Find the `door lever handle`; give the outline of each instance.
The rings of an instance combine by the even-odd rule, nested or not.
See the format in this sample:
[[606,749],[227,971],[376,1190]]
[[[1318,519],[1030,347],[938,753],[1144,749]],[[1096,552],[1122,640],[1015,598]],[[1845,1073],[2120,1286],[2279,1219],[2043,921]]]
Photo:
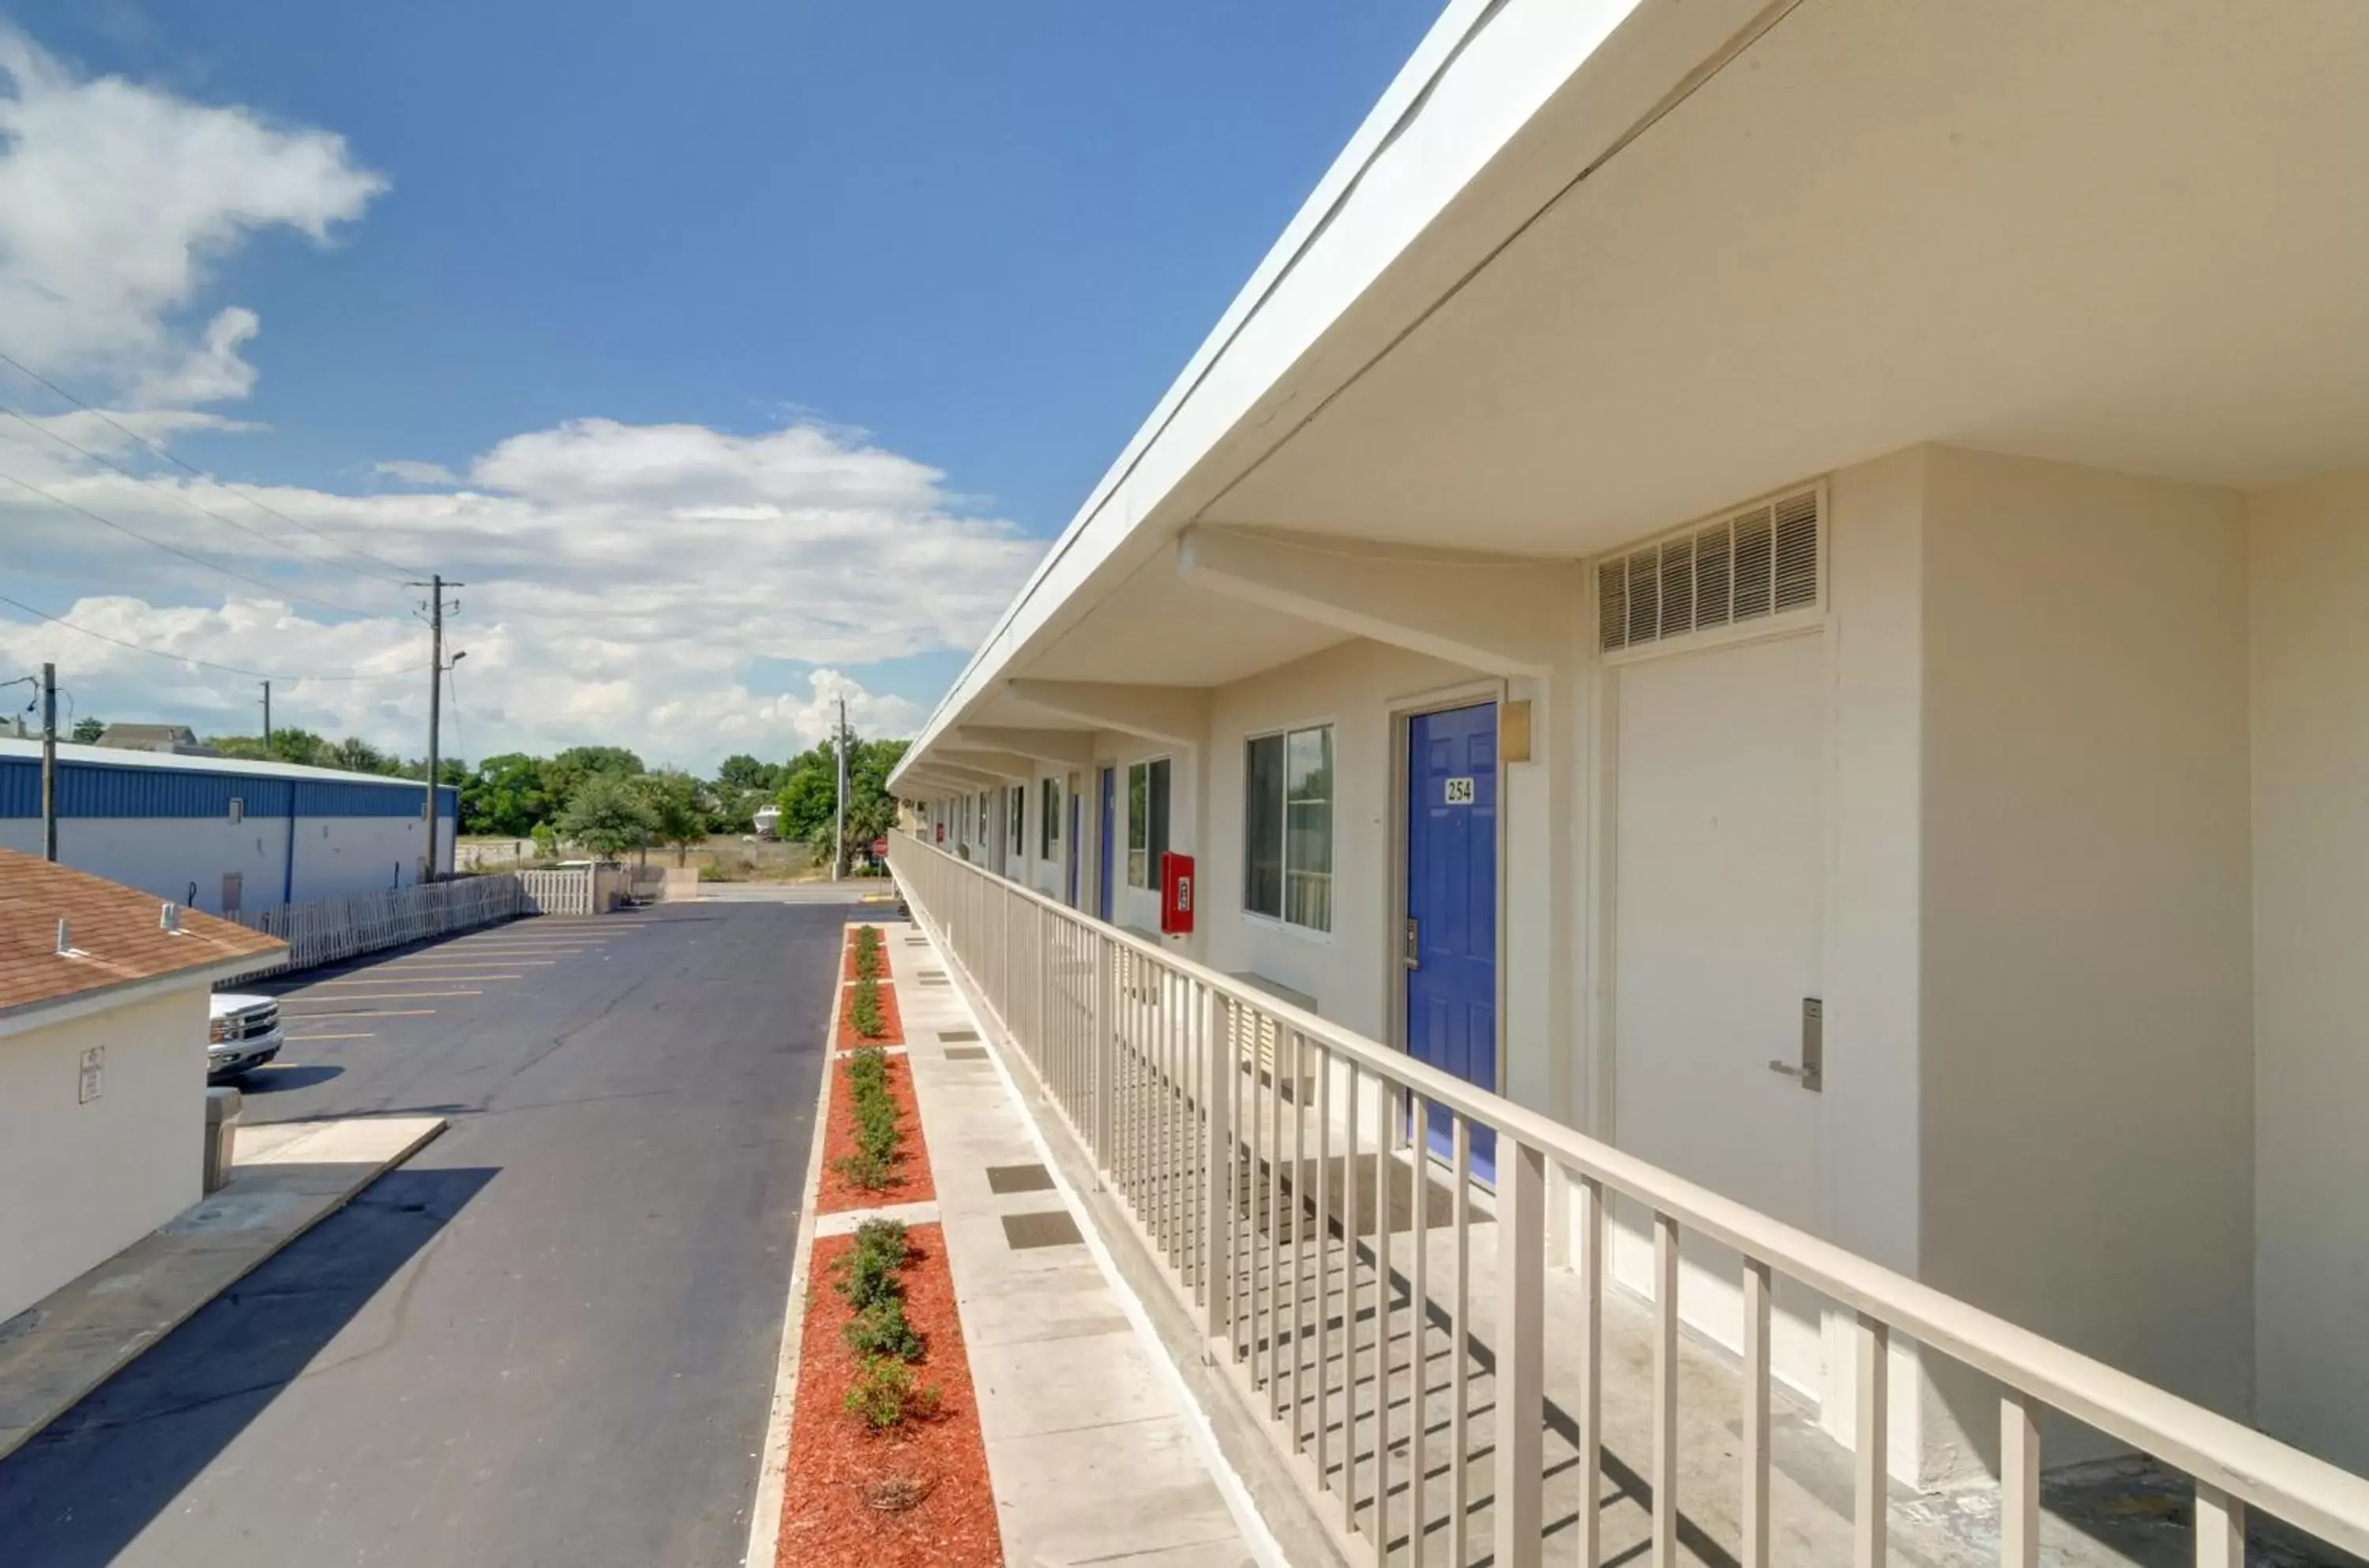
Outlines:
[[1404,921],[1402,956],[1402,966],[1410,970],[1420,967],[1419,925],[1416,917],[1407,917]]
[[1801,1007],[1801,1058],[1798,1065],[1776,1059],[1768,1061],[1769,1070],[1794,1080],[1802,1090],[1823,1092],[1823,1001],[1816,998],[1802,998]]

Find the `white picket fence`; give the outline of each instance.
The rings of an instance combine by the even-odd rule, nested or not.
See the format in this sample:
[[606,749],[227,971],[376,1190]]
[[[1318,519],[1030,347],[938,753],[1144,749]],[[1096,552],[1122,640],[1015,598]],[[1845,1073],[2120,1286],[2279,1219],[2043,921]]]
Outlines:
[[592,874],[585,868],[486,875],[340,899],[327,900],[231,915],[239,924],[287,941],[291,949],[283,968],[299,969],[531,914],[589,914],[593,906]]

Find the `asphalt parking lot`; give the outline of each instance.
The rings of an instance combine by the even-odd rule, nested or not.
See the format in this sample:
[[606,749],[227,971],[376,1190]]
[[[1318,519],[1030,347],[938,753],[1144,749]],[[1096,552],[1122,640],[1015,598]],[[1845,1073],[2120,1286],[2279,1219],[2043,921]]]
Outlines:
[[671,906],[586,920],[531,920],[258,989],[282,995],[289,1042],[280,1060],[242,1083],[249,1120],[425,1112],[451,1118],[445,1135],[269,1262],[0,1465],[0,1560],[11,1564],[455,1563],[738,1564],[774,1368],[845,904],[737,901]]

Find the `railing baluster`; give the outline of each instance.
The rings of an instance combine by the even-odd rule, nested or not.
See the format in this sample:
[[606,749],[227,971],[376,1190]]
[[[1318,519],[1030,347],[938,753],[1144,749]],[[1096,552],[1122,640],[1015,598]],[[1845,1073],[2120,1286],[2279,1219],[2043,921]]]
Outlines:
[[2242,1568],[2245,1562],[2245,1505],[2216,1487],[2198,1479],[2195,1482],[2195,1551],[2197,1568]]
[[1745,1349],[1743,1443],[1742,1568],[1768,1568],[1770,1440],[1770,1314],[1771,1276],[1768,1265],[1749,1257],[1744,1260],[1744,1344]]
[[1654,1346],[1654,1380],[1652,1447],[1651,1537],[1655,1568],[1676,1568],[1678,1310],[1678,1232],[1674,1218],[1658,1212],[1654,1217],[1654,1294],[1656,1321]]
[[1854,1460],[1854,1568],[1883,1568],[1887,1547],[1888,1327],[1881,1322],[1863,1313],[1857,1316],[1857,1422]]
[[1206,1249],[1210,1265],[1210,1282],[1205,1323],[1206,1333],[1224,1346],[1230,1358],[1232,1326],[1231,1276],[1230,1224],[1232,1209],[1231,1177],[1234,1167],[1228,1089],[1220,1055],[1230,1045],[1220,1028],[1207,1028],[1202,1052],[1208,1092],[1207,1095]]
[[1373,1519],[1377,1555],[1386,1560],[1390,1544],[1391,1333],[1390,1330],[1391,1223],[1395,1098],[1389,1082],[1378,1077],[1375,1085],[1374,1127],[1375,1225],[1374,1256],[1375,1391],[1374,1396],[1375,1451]]
[[1305,1081],[1302,1070],[1304,1040],[1298,1029],[1288,1032],[1293,1114],[1292,1120],[1288,1253],[1291,1261],[1288,1326],[1291,1347],[1289,1448],[1295,1454],[1303,1450],[1299,1426],[1304,1410],[1302,1276],[1305,1263],[1306,1165],[1306,1127]]
[[1449,1560],[1452,1568],[1465,1568],[1469,1561],[1469,1357],[1467,1350],[1470,1323],[1471,1124],[1461,1112],[1452,1112],[1452,1214],[1455,1281],[1450,1327],[1452,1352],[1450,1380]]
[[1581,1568],[1597,1568],[1601,1559],[1602,1505],[1602,1311],[1604,1278],[1604,1235],[1608,1217],[1604,1188],[1595,1178],[1583,1178],[1579,1185],[1580,1207],[1579,1258],[1582,1322],[1578,1420],[1580,1430],[1578,1462],[1580,1504],[1577,1533]]
[[1421,1094],[1410,1094],[1411,1287],[1410,1291],[1410,1452],[1408,1468],[1410,1568],[1425,1568],[1426,1559],[1427,1485],[1427,1222],[1428,1173],[1427,1106]]
[[[1266,1322],[1270,1419],[1280,1419],[1284,1389],[1279,1308],[1282,1257],[1279,1231],[1282,1185],[1280,1047],[1281,1024],[1276,1023],[1276,1048],[1267,1056],[1267,1082],[1263,1091],[1267,1107],[1265,1249],[1267,1264]],[[1253,1082],[1256,1079],[1255,1042],[1265,1038],[1267,1020],[1262,1016],[1253,1034]]]
[[2035,1403],[2019,1391],[2008,1390],[2001,1399],[2000,1562],[2002,1568],[2037,1568],[2039,1557],[2039,1438]]
[[1344,1169],[1344,1325],[1345,1339],[1344,1360],[1344,1469],[1342,1492],[1345,1527],[1353,1537],[1357,1529],[1355,1467],[1356,1459],[1357,1357],[1359,1342],[1356,1271],[1359,1209],[1360,1118],[1358,1114],[1360,1072],[1354,1062],[1347,1064],[1345,1132]]
[[1542,1152],[1500,1130],[1497,1137],[1497,1231],[1499,1290],[1495,1379],[1495,1499],[1494,1562],[1505,1568],[1534,1568],[1542,1554],[1543,1430],[1544,1164]]
[[1318,1183],[1315,1379],[1316,1383],[1315,1443],[1319,1486],[1331,1486],[1331,1323],[1332,1127],[1333,1075],[1330,1051],[1320,1046],[1317,1051],[1318,1094],[1316,1121],[1319,1139]]

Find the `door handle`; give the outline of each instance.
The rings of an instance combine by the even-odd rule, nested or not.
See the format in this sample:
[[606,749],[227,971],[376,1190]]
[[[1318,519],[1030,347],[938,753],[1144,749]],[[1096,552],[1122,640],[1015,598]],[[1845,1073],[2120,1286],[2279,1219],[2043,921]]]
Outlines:
[[1801,1047],[1799,1065],[1774,1059],[1768,1061],[1769,1070],[1792,1079],[1805,1091],[1823,1092],[1823,1001],[1817,998],[1802,998],[1801,1008]]
[[1409,916],[1404,922],[1402,959],[1403,967],[1408,969],[1419,968],[1419,927],[1417,919]]

